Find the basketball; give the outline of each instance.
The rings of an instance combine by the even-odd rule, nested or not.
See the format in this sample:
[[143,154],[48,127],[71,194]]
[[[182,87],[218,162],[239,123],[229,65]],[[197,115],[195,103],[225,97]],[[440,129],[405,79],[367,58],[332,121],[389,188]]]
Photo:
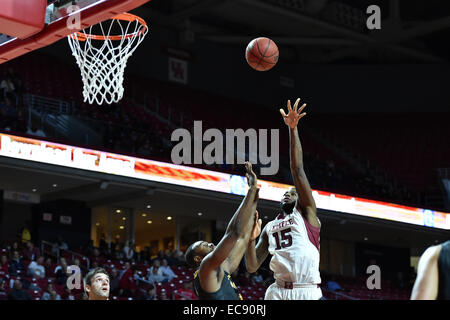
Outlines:
[[274,41],[268,38],[264,37],[258,37],[260,38],[253,39],[248,45],[246,49],[246,59],[248,64],[254,69],[258,71],[266,71],[271,69],[277,64],[279,56],[279,51],[277,46]]

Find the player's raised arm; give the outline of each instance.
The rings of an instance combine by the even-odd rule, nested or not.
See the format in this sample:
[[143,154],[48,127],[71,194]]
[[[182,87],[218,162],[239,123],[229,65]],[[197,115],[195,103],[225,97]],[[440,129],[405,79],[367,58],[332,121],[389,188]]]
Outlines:
[[307,114],[302,112],[306,105],[304,104],[297,110],[300,99],[299,97],[295,103],[292,109],[290,99],[287,104],[288,112],[287,116],[283,109],[280,109],[280,112],[283,117],[285,124],[289,127],[290,151],[290,163],[291,171],[298,196],[299,201],[297,201],[297,209],[305,215],[309,223],[318,228],[320,225],[316,215],[316,207],[309,182],[304,171],[303,158],[303,154],[297,127],[299,120]]
[[438,267],[438,260],[441,246],[434,246],[427,249],[423,254],[420,259],[418,266],[418,270],[416,279],[413,288],[411,296],[411,300],[435,300],[438,295],[439,274]]
[[253,225],[256,206],[258,198],[258,191],[256,175],[253,173],[251,165],[248,161],[245,165],[246,166],[249,189],[245,197],[240,206],[233,216],[229,223],[224,236],[215,249],[203,259],[200,268],[200,274],[205,275],[210,274],[221,266],[227,273],[232,273],[236,268],[241,260],[248,242]]
[[[260,267],[267,257],[269,253],[268,248],[269,244],[266,230],[265,226],[261,234],[261,220],[256,220],[247,249],[245,255],[245,262],[246,268],[249,273],[253,273],[257,271]],[[256,238],[260,235],[259,239],[257,244],[255,246]]]

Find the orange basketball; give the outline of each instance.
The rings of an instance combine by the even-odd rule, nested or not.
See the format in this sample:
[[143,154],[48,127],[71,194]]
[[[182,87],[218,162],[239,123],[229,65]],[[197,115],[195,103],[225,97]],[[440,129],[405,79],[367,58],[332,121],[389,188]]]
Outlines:
[[264,37],[258,37],[260,38],[253,39],[248,45],[246,49],[246,59],[249,65],[254,69],[258,71],[266,71],[271,69],[277,64],[279,56],[279,51],[277,46],[271,39]]

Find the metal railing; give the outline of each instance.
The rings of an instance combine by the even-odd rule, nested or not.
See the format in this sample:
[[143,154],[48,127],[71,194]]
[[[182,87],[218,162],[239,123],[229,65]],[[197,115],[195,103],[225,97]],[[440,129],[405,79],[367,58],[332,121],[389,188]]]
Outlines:
[[62,100],[45,97],[31,94],[24,94],[24,101],[27,105],[35,110],[42,112],[46,114],[70,114],[70,103]]
[[[84,267],[85,271],[86,271],[90,269],[90,261],[88,257],[83,255],[79,253],[74,252],[70,250],[63,249],[57,248],[57,250],[54,250],[54,244],[44,240],[42,241],[41,242],[41,250],[42,254],[46,253],[47,256],[52,256],[56,258],[58,262],[61,256],[61,252],[65,252],[71,255],[71,260],[72,262],[75,258],[75,257],[79,258],[80,262],[80,267]],[[46,247],[50,247],[50,250],[45,250]]]

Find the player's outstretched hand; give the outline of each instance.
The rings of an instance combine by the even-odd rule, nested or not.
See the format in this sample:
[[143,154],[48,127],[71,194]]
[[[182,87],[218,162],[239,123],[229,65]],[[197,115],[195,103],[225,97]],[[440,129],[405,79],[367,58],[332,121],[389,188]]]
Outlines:
[[246,177],[248,182],[249,187],[257,187],[257,179],[256,175],[253,171],[252,168],[252,164],[249,162],[245,162],[246,173]]
[[259,236],[261,232],[262,221],[263,220],[259,219],[258,211],[255,211],[255,217],[254,224],[250,238],[250,241],[254,241]]
[[289,99],[287,103],[288,112],[287,116],[285,112],[283,109],[280,109],[280,112],[284,120],[285,124],[291,128],[292,129],[296,128],[297,125],[299,120],[306,115],[306,113],[302,113],[303,109],[307,106],[304,103],[297,112],[298,105],[300,101],[300,97],[295,101],[294,108],[291,107],[291,103]]

